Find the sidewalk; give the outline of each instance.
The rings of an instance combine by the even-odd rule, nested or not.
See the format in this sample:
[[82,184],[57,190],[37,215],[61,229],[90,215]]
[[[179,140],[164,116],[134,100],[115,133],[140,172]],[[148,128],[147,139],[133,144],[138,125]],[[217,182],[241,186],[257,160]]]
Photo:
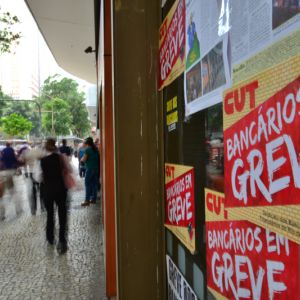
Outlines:
[[69,251],[63,255],[58,255],[56,248],[47,244],[45,240],[45,227],[46,213],[41,213],[39,207],[36,215],[32,216],[28,206],[26,179],[22,176],[18,176],[15,180],[17,184],[17,193],[12,198],[7,194],[2,201],[5,205],[6,215],[4,221],[0,221],[0,299],[106,299],[104,283],[104,265],[103,256],[101,215],[99,203],[84,208],[79,205],[84,199],[84,190],[74,192],[71,196],[71,202],[69,216]]

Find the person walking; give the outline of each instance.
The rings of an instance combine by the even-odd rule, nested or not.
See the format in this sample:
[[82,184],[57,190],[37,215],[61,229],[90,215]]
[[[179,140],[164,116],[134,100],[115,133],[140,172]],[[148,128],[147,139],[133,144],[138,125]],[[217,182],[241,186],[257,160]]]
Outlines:
[[40,195],[40,204],[41,212],[45,211],[45,207],[42,194],[41,191],[42,172],[40,164],[40,161],[45,155],[44,149],[37,147],[31,149],[24,154],[24,161],[27,166],[28,164],[29,170],[29,176],[31,188],[31,192],[29,198],[30,207],[32,215],[36,215],[38,194]]
[[55,222],[54,211],[54,203],[58,206],[59,229],[59,242],[57,248],[58,251],[61,255],[67,251],[67,189],[64,182],[63,173],[63,160],[57,150],[54,139],[48,138],[45,144],[45,150],[47,151],[47,155],[41,159],[41,166],[43,177],[43,187],[44,199],[47,212],[46,234],[46,238],[49,244],[54,245],[54,226]]
[[3,168],[7,170],[16,169],[18,165],[18,162],[15,153],[14,149],[11,147],[11,143],[10,142],[6,142],[6,147],[2,150],[1,155],[1,160],[3,164]]
[[80,160],[85,163],[86,168],[85,177],[85,191],[86,189],[85,201],[80,204],[83,206],[87,206],[91,203],[96,203],[98,184],[99,176],[98,178],[99,166],[99,154],[98,149],[94,143],[92,138],[88,137],[85,141],[85,143],[86,149],[83,158]]
[[31,148],[27,141],[25,141],[23,145],[21,147],[17,153],[17,158],[20,164],[21,168],[22,169],[24,170],[24,174],[26,178],[28,178],[30,173],[29,166],[26,161],[25,157],[27,154],[31,149]]
[[66,139],[63,139],[62,141],[62,145],[63,146],[59,147],[59,151],[60,153],[65,155],[69,158],[71,157],[71,153],[72,153],[71,149],[68,145],[67,147],[67,143]]
[[6,147],[2,150],[1,155],[1,160],[6,176],[6,181],[5,185],[7,189],[13,189],[14,185],[13,180],[13,176],[15,175],[18,164],[17,157],[16,157],[14,149],[11,147],[11,143],[10,142],[6,142]]

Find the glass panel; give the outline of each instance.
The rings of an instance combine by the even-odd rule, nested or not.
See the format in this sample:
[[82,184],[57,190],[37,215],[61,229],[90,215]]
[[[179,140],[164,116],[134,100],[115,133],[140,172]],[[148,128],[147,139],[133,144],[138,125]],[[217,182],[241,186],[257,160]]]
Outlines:
[[171,233],[167,230],[166,233],[167,231],[167,251],[170,256],[173,256],[173,238]]
[[184,248],[180,245],[178,245],[178,262],[179,268],[183,275],[186,275],[186,259],[185,252]]
[[206,169],[207,181],[206,185],[207,187],[220,192],[224,192],[224,156],[223,133],[223,125],[222,104],[219,104],[207,109],[206,122]]
[[199,299],[204,299],[204,279],[202,271],[199,268],[196,264],[193,264],[193,288],[196,294]]

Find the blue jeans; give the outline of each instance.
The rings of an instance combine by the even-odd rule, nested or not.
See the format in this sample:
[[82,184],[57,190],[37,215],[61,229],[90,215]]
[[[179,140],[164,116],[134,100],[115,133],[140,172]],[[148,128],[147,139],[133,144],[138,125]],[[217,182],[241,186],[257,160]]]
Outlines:
[[88,201],[93,200],[91,201],[96,201],[97,196],[98,178],[98,170],[96,169],[86,169],[85,178],[86,197],[85,200]]

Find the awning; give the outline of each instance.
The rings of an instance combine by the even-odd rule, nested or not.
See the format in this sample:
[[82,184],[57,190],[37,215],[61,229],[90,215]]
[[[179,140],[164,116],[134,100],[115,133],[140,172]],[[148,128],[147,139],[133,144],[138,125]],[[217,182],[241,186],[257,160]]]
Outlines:
[[85,53],[85,49],[90,46],[95,50],[95,37],[94,14],[94,0],[25,0],[45,39],[49,47],[59,66],[68,72],[91,83],[96,83],[96,73],[95,52],[89,53]]

